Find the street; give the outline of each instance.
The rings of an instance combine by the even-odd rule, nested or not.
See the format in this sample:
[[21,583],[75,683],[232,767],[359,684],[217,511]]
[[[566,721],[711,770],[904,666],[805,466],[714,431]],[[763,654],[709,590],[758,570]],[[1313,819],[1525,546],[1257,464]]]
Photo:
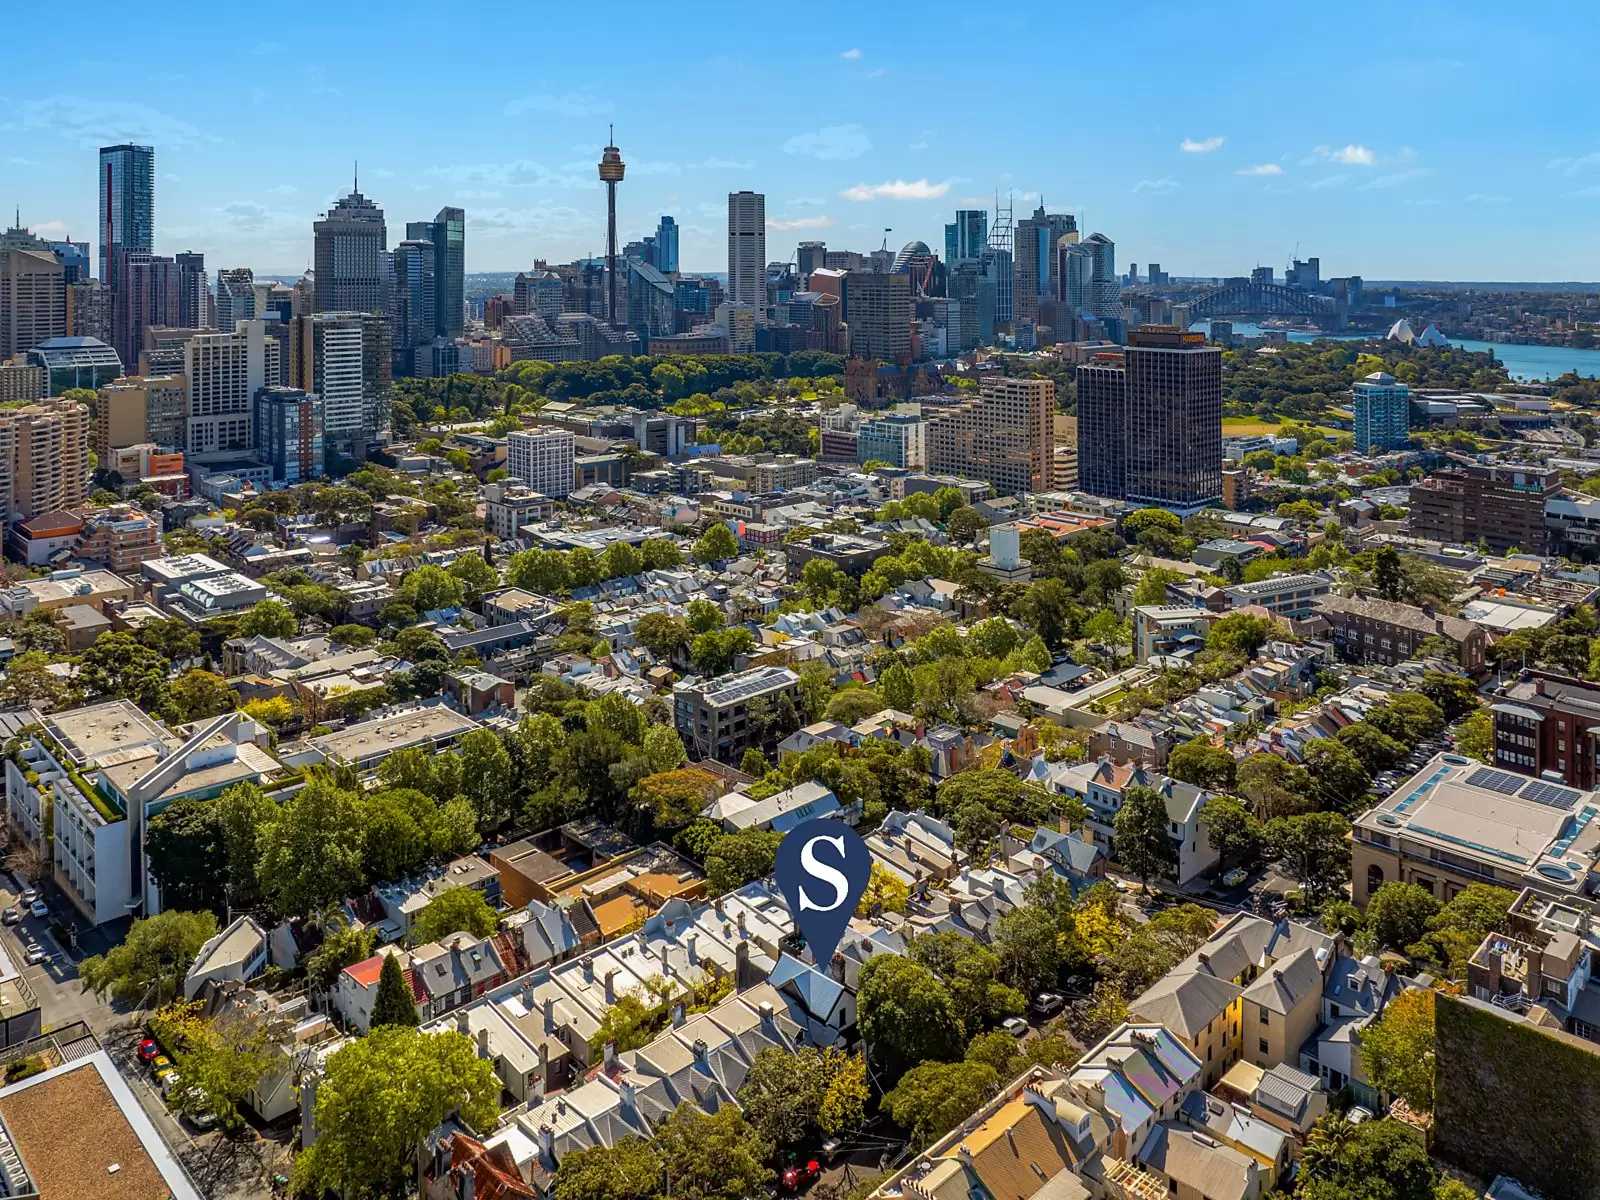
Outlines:
[[[20,902],[20,883],[6,874],[0,877],[0,909],[16,906],[24,913],[20,923],[0,926],[0,943],[39,1001],[43,1029],[47,1032],[83,1021],[110,1056],[164,1140],[179,1157],[202,1192],[215,1200],[264,1200],[271,1194],[267,1181],[273,1169],[284,1169],[273,1160],[282,1150],[276,1144],[255,1139],[237,1147],[215,1132],[192,1132],[171,1111],[155,1086],[150,1069],[137,1061],[137,1044],[145,1035],[143,1015],[99,998],[80,985],[77,966],[83,952],[70,952],[51,932],[51,918],[34,918]],[[26,961],[26,943],[35,941],[48,955],[45,962],[29,965]],[[62,900],[42,888],[54,914]]]

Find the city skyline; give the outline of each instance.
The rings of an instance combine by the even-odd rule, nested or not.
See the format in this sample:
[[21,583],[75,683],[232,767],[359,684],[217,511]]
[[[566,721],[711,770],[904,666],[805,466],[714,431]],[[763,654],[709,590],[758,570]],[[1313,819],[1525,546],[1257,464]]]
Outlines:
[[[1219,24],[1198,24],[1167,5],[1132,5],[1119,12],[969,17],[952,5],[816,10],[815,35],[798,44],[778,15],[753,12],[654,43],[680,68],[597,80],[583,55],[526,66],[527,34],[550,46],[591,36],[574,12],[497,16],[497,32],[454,60],[429,60],[440,73],[425,91],[387,56],[360,53],[373,31],[357,14],[317,9],[317,37],[295,39],[292,19],[267,32],[236,17],[164,9],[127,34],[120,56],[157,65],[133,101],[123,72],[87,56],[69,72],[45,57],[15,64],[0,99],[0,196],[44,236],[97,241],[96,149],[127,141],[156,147],[156,254],[201,249],[211,265],[294,275],[312,263],[311,223],[347,192],[352,160],[360,160],[362,187],[398,227],[448,206],[466,209],[467,271],[508,271],[605,252],[605,200],[593,166],[611,123],[630,170],[618,197],[619,242],[646,237],[664,213],[678,218],[684,271],[725,270],[726,194],[746,189],[767,195],[768,258],[784,258],[809,237],[860,250],[921,240],[942,252],[943,228],[956,209],[992,206],[995,190],[1012,192],[1019,214],[1038,202],[1115,236],[1126,262],[1159,261],[1172,275],[1222,275],[1318,253],[1329,270],[1378,278],[1600,280],[1600,253],[1585,235],[1600,201],[1600,157],[1584,124],[1582,47],[1600,20],[1588,7],[1507,13],[1484,4],[1422,5],[1411,26],[1429,35],[1414,47],[1374,43],[1359,12],[1294,13],[1246,2]],[[183,87],[185,62],[240,63],[248,77],[225,115],[202,90]],[[1071,49],[1070,69],[1017,70],[1021,44]],[[1004,79],[1000,105],[951,105],[951,88],[978,88]],[[904,27],[912,19],[953,50],[913,50]],[[20,15],[17,37],[51,34],[42,15]],[[1532,72],[1539,89],[1503,89],[1493,81]],[[424,102],[458,87],[474,108]],[[110,9],[93,2],[81,14],[90,28]],[[1515,228],[1517,237],[1485,237],[1487,228]]]

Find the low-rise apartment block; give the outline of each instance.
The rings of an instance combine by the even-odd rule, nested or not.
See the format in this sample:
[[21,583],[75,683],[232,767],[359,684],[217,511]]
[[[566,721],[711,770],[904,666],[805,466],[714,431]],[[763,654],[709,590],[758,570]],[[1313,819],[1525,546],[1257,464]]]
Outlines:
[[799,677],[786,667],[762,667],[710,680],[688,679],[673,685],[674,724],[693,758],[711,758],[735,764],[746,750],[760,745],[761,732],[749,719],[749,705],[758,699],[769,704],[786,695],[792,699],[797,693]]
[[1314,602],[1314,614],[1327,620],[1333,644],[1350,660],[1391,665],[1406,661],[1432,639],[1441,639],[1455,650],[1456,660],[1464,670],[1476,674],[1484,668],[1488,637],[1481,627],[1456,617],[1426,612],[1422,609],[1394,601],[1331,595],[1319,596]]
[[1543,671],[1524,671],[1489,705],[1494,724],[1494,764],[1522,774],[1544,778],[1555,777],[1572,788],[1595,789],[1600,780],[1600,684]]

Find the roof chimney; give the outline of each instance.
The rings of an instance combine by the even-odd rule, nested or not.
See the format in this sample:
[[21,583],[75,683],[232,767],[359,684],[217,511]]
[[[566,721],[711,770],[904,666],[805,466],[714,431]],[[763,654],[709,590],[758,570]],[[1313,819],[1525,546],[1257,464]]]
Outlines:
[[604,992],[607,1004],[614,1004],[616,999],[614,981],[616,973],[616,968],[608,969],[604,977]]
[[484,1025],[478,1029],[476,1038],[478,1057],[485,1059],[493,1058],[490,1048],[490,1032],[488,1026]]
[[543,1006],[544,1018],[544,1028],[546,1033],[553,1033],[555,1029],[554,998],[546,996]]
[[775,1024],[775,1009],[770,1001],[762,1001],[757,1005],[763,1027],[771,1030]]

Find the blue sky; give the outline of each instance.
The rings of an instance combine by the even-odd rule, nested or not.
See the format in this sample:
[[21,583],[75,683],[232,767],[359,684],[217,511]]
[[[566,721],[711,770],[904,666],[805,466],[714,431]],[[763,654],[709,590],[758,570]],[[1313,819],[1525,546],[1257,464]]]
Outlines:
[[745,187],[767,194],[769,259],[783,258],[805,237],[860,250],[921,238],[942,252],[942,226],[956,207],[992,204],[995,189],[1013,191],[1019,216],[1042,197],[1117,241],[1119,264],[1158,262],[1175,274],[1221,274],[1318,254],[1325,277],[1600,280],[1600,106],[1593,89],[1600,9],[1592,0],[1537,0],[1533,3],[1292,3],[1047,5],[999,10],[969,2],[752,4],[301,5],[271,5],[120,5],[28,6],[7,16],[7,71],[0,79],[0,205],[53,234],[94,239],[96,146],[130,138],[157,146],[157,251],[203,250],[209,265],[291,273],[309,264],[312,219],[349,186],[352,159],[360,159],[362,189],[385,208],[392,240],[446,203],[466,208],[469,270],[512,270],[604,250],[604,200],[594,169],[610,121],[629,168],[619,194],[620,237],[644,236],[664,211],[679,219],[685,270],[725,269],[725,193]]

